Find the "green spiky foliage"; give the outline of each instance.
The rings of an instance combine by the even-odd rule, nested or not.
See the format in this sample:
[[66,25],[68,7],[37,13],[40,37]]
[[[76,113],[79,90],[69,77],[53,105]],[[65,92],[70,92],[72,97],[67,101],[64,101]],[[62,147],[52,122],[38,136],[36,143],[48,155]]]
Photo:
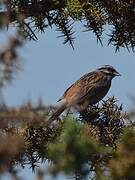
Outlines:
[[[49,145],[49,156],[52,160],[53,164],[51,167],[50,171],[54,173],[58,173],[63,170],[65,174],[75,177],[84,178],[89,174],[91,177],[90,173],[92,170],[96,171],[96,170],[101,162],[105,161],[109,158],[109,154],[111,154],[113,150],[109,147],[107,147],[100,142],[95,140],[96,139],[89,135],[88,127],[79,123],[74,121],[76,119],[65,119],[64,127],[60,135],[56,140],[54,144],[54,142]],[[97,160],[101,161],[100,162],[100,163],[96,163]]]
[[114,180],[116,176],[118,180],[119,179],[133,179],[135,178],[135,174],[134,170],[135,166],[135,129],[131,127],[125,129],[123,134],[121,136],[118,142],[117,141],[118,145],[117,150],[114,154],[113,158],[110,161],[109,167],[111,171],[111,174],[112,176]]
[[7,82],[11,82],[13,80],[15,76],[14,76],[20,69],[21,71],[21,63],[19,59],[18,52],[17,54],[17,50],[20,46],[21,48],[23,43],[22,39],[21,39],[19,34],[17,32],[16,37],[13,37],[9,38],[8,44],[6,44],[4,48],[3,46],[0,50],[0,91],[6,83],[7,85]]
[[[38,106],[33,106],[30,101],[26,104],[17,108],[8,108],[0,112],[0,118],[1,122],[0,127],[1,137],[0,144],[0,159],[2,160],[0,164],[0,172],[2,173],[8,171],[12,174],[16,173],[17,177],[16,166],[24,167],[27,165],[34,171],[42,163],[48,162],[48,166],[44,169],[38,171],[38,176],[46,177],[49,174],[56,178],[59,173],[65,173],[66,176],[72,179],[83,179],[87,178],[98,179],[120,179],[128,178],[126,179],[134,178],[134,167],[135,161],[133,157],[135,152],[134,137],[134,124],[130,121],[127,115],[117,103],[114,97],[112,97],[95,106],[89,107],[86,111],[81,113],[78,117],[74,117],[73,114],[63,116],[55,121],[50,126],[47,122],[47,119],[50,112],[54,107],[45,107],[40,99]],[[12,148],[6,148],[10,146]]]
[[33,40],[38,41],[38,33],[45,33],[48,28],[54,29],[59,32],[57,37],[64,38],[63,43],[66,44],[68,43],[74,49],[74,44],[76,37],[76,33],[78,30],[76,24],[81,24],[82,30],[84,32],[89,32],[91,31],[95,34],[97,41],[103,44],[103,39],[102,37],[106,36],[105,41],[108,37],[108,43],[114,46],[116,51],[120,49],[121,47],[125,47],[129,50],[134,50],[135,42],[135,25],[134,21],[135,17],[135,5],[134,0],[127,1],[115,0],[59,0],[43,0],[39,1],[35,0],[4,0],[0,2],[0,29],[2,30],[5,28],[13,32],[13,28],[9,29],[11,24],[14,29],[15,35],[11,38],[15,41],[20,43],[14,46],[9,38],[8,45],[0,47],[0,63],[5,73],[2,80],[0,78],[0,87],[13,78],[14,71],[18,71],[20,63],[18,54],[16,49],[26,42],[26,40]]
[[129,51],[130,49],[134,50],[135,42],[135,25],[134,21],[135,17],[135,10],[134,12],[135,5],[134,0],[123,1],[121,0],[68,0],[44,0],[40,1],[34,0],[29,1],[25,0],[10,0],[1,2],[1,7],[3,7],[3,2],[7,10],[3,9],[0,13],[0,26],[2,27],[11,23],[18,27],[24,36],[29,39],[37,40],[37,32],[44,32],[49,27],[57,29],[62,32],[62,37],[64,37],[64,44],[69,43],[73,47],[75,36],[74,32],[75,32],[74,28],[75,22],[81,23],[84,28],[84,31],[92,31],[96,36],[98,40],[102,43],[102,37],[107,34],[108,40],[108,44],[111,44],[115,47],[116,51],[121,47],[126,47]]

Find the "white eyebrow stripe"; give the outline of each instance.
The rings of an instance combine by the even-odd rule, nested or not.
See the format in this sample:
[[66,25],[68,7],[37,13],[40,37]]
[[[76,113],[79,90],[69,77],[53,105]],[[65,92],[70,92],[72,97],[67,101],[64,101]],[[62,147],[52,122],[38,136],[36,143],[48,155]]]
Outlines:
[[106,69],[101,69],[100,71],[107,74],[113,74],[113,72]]

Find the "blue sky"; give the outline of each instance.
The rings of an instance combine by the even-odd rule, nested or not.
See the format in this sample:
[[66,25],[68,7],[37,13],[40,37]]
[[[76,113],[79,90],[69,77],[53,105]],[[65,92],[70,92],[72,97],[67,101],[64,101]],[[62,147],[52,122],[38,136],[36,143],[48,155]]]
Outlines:
[[23,67],[23,71],[17,74],[15,79],[12,84],[8,85],[4,90],[4,94],[6,102],[10,105],[19,105],[25,102],[30,97],[35,104],[39,96],[43,99],[45,104],[54,104],[57,100],[63,93],[66,89],[70,85],[84,74],[95,69],[101,65],[108,64],[112,65],[123,75],[114,79],[110,90],[106,97],[114,95],[118,98],[120,104],[122,103],[126,109],[132,105],[131,100],[129,97],[134,94],[135,85],[134,80],[135,69],[135,64],[134,53],[130,52],[130,53],[125,49],[123,49],[119,52],[115,53],[115,49],[111,45],[109,48],[106,44],[102,47],[97,41],[93,33],[80,33],[82,29],[78,25],[78,33],[75,34],[77,38],[75,42],[75,50],[73,51],[71,47],[67,45],[62,44],[63,38],[56,38],[59,34],[59,32],[55,32],[53,29],[49,29],[43,34],[38,36],[39,39],[38,42],[27,42],[25,46],[20,50]]

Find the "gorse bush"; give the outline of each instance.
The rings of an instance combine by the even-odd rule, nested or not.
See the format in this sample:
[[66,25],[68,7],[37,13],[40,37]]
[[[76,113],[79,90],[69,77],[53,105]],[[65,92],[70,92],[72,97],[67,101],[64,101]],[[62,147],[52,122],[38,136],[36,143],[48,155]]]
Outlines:
[[[2,139],[1,137],[0,156],[1,162],[0,167],[1,173],[5,171],[10,171],[12,173],[16,166],[18,165],[25,167],[27,163],[34,170],[40,164],[38,163],[47,161],[50,162],[47,167],[43,172],[43,175],[50,174],[55,176],[61,172],[63,172],[72,178],[80,179],[84,179],[87,177],[102,179],[104,177],[113,179],[120,178],[129,178],[134,177],[134,165],[135,161],[133,157],[135,152],[134,137],[134,126],[127,118],[127,114],[122,109],[122,107],[116,104],[116,100],[112,97],[101,103],[88,109],[77,117],[73,117],[73,115],[65,115],[48,126],[47,119],[50,109],[41,104],[34,108],[30,102],[26,105],[18,108],[7,108],[7,110],[0,113],[1,125],[1,131]],[[12,148],[6,148],[10,146]]]
[[[120,47],[126,47],[129,51],[130,49],[134,50],[135,44],[134,20],[135,18],[134,4],[134,0],[121,1],[121,0],[68,0],[43,0],[39,1],[17,0],[12,0],[8,1],[2,1],[0,5],[2,10],[0,13],[0,27],[2,28],[12,23],[13,23],[23,37],[29,39],[37,40],[37,32],[45,32],[48,27],[52,27],[61,32],[60,37],[64,37],[64,44],[68,42],[74,49],[75,32],[74,27],[75,22],[81,23],[84,28],[83,31],[92,31],[96,35],[97,39],[102,43],[102,37],[107,34],[108,40],[108,44],[112,44],[118,51]],[[104,33],[105,30],[107,33]]]

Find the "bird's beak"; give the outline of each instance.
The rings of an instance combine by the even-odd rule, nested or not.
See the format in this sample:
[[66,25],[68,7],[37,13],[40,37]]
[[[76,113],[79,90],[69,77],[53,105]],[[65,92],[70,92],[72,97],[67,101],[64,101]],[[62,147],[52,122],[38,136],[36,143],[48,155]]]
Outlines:
[[120,76],[122,75],[118,72],[115,72],[115,76]]

